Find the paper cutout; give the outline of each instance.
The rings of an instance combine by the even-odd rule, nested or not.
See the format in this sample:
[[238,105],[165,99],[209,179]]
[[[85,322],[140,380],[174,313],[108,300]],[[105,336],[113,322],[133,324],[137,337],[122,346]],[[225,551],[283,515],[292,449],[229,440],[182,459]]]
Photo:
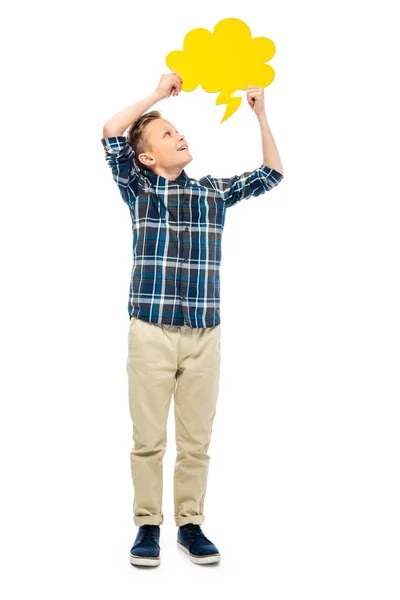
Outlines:
[[239,107],[242,101],[241,97],[231,97],[236,90],[247,90],[247,85],[265,87],[271,84],[275,77],[274,69],[269,65],[263,64],[274,56],[276,48],[273,41],[265,37],[252,38],[250,30],[246,23],[239,19],[233,18],[228,18],[218,22],[214,28],[213,33],[204,28],[192,29],[185,37],[183,43],[183,50],[176,50],[169,53],[166,58],[166,64],[170,70],[179,74],[183,81],[182,90],[188,92],[195,90],[200,84],[205,92],[212,93],[220,91],[215,104],[228,104],[221,123],[230,117]]

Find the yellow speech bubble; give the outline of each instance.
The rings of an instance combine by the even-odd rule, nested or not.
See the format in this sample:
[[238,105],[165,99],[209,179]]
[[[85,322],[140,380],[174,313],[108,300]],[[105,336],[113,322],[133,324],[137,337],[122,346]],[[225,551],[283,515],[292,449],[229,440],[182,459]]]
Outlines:
[[176,50],[169,53],[166,58],[166,64],[170,70],[179,74],[183,81],[182,90],[189,92],[195,90],[200,84],[205,92],[212,93],[220,91],[215,104],[228,104],[221,123],[230,117],[239,107],[242,101],[241,97],[231,97],[236,90],[246,90],[248,85],[259,87],[265,87],[271,84],[275,76],[274,68],[264,62],[271,60],[275,53],[276,48],[274,43],[271,39],[264,37],[252,38],[250,28],[242,20],[234,18],[227,18],[218,22],[214,28],[213,33],[204,28],[196,28],[187,33],[184,39],[183,50]]

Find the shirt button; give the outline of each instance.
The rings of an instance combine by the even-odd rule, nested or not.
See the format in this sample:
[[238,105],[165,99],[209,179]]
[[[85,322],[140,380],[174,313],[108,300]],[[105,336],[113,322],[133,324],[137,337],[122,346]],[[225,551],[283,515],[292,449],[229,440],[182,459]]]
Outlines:
[[182,296],[182,299],[185,300],[186,298],[186,296]]
[[189,228],[187,227],[185,227],[185,231],[189,231]]

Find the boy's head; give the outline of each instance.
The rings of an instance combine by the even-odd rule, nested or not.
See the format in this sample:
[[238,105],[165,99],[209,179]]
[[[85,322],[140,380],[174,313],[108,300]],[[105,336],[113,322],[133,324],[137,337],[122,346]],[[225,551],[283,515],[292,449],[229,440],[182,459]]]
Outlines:
[[[176,128],[168,121],[164,119],[159,111],[152,111],[144,114],[133,123],[129,128],[127,134],[127,141],[134,151],[136,156],[136,161],[139,168],[154,171],[154,168],[169,169],[177,168],[183,170],[186,165],[192,161],[192,157],[189,151],[184,135],[177,132]],[[188,149],[177,150],[185,144]]]

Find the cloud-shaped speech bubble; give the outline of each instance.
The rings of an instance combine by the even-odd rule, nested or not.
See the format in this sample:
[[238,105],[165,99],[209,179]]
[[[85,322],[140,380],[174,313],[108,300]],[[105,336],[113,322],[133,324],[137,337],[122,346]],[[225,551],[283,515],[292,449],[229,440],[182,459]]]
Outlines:
[[228,18],[218,22],[214,28],[213,33],[204,28],[193,29],[185,36],[183,44],[184,51],[176,50],[169,53],[166,58],[166,64],[170,70],[179,74],[183,81],[182,90],[187,92],[195,90],[200,84],[205,92],[212,93],[220,91],[215,104],[228,104],[221,123],[230,117],[239,107],[242,101],[241,97],[231,97],[236,90],[246,90],[248,85],[259,87],[265,87],[273,82],[275,75],[274,69],[269,65],[263,64],[274,56],[276,48],[272,40],[265,37],[252,38],[251,32],[246,23],[239,19],[233,18]]

